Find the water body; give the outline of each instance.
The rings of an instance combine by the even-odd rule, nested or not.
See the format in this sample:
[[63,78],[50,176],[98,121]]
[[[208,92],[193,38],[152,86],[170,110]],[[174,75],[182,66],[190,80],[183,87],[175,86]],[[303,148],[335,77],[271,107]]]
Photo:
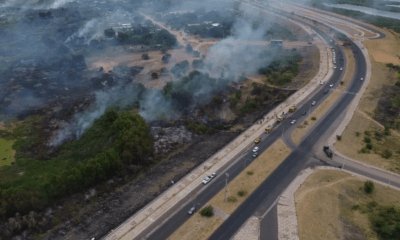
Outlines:
[[368,7],[351,5],[347,4],[332,4],[324,3],[325,6],[342,9],[357,11],[362,12],[366,14],[377,16],[385,17],[389,18],[396,19],[400,20],[400,13],[391,12],[387,11],[378,10],[373,8]]

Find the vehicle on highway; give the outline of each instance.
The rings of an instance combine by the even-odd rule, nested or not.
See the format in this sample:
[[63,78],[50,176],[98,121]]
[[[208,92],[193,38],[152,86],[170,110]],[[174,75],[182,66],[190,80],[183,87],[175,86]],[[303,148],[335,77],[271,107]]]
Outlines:
[[212,180],[210,179],[212,178],[207,177],[201,182],[205,185]]
[[214,173],[213,173],[208,177],[212,179],[216,176],[216,175],[215,171]]
[[296,122],[296,120],[292,120],[291,123],[291,124],[295,124]]
[[340,70],[342,71],[343,69],[341,66]]
[[257,152],[259,149],[259,147],[255,147],[253,150],[253,152]]
[[257,138],[253,141],[257,144],[261,141],[261,138]]
[[268,125],[265,129],[265,130],[266,133],[270,133],[273,129],[274,128],[270,125]]
[[258,156],[258,152],[254,152],[256,153],[253,153],[253,157],[256,158]]
[[320,81],[320,85],[323,85],[325,83],[322,81]]
[[330,90],[326,89],[324,90],[324,94],[327,94],[329,91]]
[[334,70],[335,69],[338,67],[334,66]]
[[194,207],[190,208],[190,210],[188,212],[188,214],[192,215],[195,211],[195,207]]
[[306,115],[307,112],[305,110],[302,114],[302,115]]
[[326,154],[329,158],[332,158],[333,154],[331,150],[330,151],[329,146],[324,146],[323,149]]
[[331,84],[328,86],[332,88],[334,85],[335,84]]
[[314,101],[310,104],[313,106],[315,106],[316,105],[316,101]]
[[363,78],[359,79],[362,81],[363,81]]

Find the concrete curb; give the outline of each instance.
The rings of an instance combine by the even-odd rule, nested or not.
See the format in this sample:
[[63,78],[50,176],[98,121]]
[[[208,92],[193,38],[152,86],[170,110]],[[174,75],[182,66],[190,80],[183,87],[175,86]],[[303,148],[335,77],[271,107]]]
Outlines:
[[242,239],[251,240],[259,240],[260,238],[260,234],[259,236],[260,230],[260,221],[257,217],[253,216],[251,216],[241,227],[238,231],[231,239],[234,240],[244,240]]

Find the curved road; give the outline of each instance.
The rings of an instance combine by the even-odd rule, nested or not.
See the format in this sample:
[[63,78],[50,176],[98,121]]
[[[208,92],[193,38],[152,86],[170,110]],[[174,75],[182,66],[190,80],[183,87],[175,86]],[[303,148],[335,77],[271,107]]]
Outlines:
[[[262,213],[266,211],[283,191],[297,175],[307,164],[307,160],[314,155],[314,147],[329,129],[334,128],[339,124],[339,120],[343,115],[347,107],[353,99],[355,95],[360,89],[364,81],[360,81],[360,78],[365,78],[366,70],[366,64],[364,56],[359,48],[352,42],[351,47],[355,51],[356,73],[353,78],[352,83],[347,90],[348,94],[343,94],[335,104],[323,118],[314,126],[313,130],[282,164],[252,193],[247,199],[213,234],[209,239],[227,239],[231,238],[247,219],[255,213],[258,212]],[[166,239],[186,221],[191,217],[186,213],[193,204],[198,208],[204,205],[224,187],[225,181],[224,173],[229,171],[229,181],[236,176],[244,169],[245,160],[253,161],[251,150],[236,156],[237,161],[231,165],[226,167],[224,172],[218,172],[218,177],[208,184],[193,190],[193,192],[197,192],[196,196],[192,200],[188,197],[185,199],[167,214],[170,217],[162,222],[159,220],[153,223],[152,232],[144,232],[136,239],[141,239],[147,237],[146,239]],[[324,94],[323,90],[328,87],[327,84],[333,83],[336,85],[340,82],[344,71],[339,71],[340,67],[344,67],[344,61],[339,61],[343,56],[343,51],[332,42],[332,47],[336,48],[337,59],[339,60],[335,71],[329,82],[319,88],[313,93],[313,97],[306,102],[282,124],[275,128],[267,137],[263,136],[263,141],[259,143],[260,152],[264,151],[283,135],[289,134],[297,125],[290,125],[290,119],[298,119],[298,125],[305,117],[300,114],[304,111],[309,111],[311,102],[315,100],[317,104],[322,102],[329,94]],[[329,42],[330,37],[320,30],[310,26]],[[384,34],[379,32],[382,38]]]

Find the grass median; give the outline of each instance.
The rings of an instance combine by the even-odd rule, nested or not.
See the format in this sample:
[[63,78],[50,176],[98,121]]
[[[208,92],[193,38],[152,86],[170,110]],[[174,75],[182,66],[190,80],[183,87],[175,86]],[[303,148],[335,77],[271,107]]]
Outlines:
[[278,140],[263,153],[233,180],[228,184],[227,193],[227,201],[224,203],[225,189],[221,190],[210,202],[211,205],[219,208],[229,214],[235,211],[238,206],[245,201],[246,198],[269,176],[283,161],[291,152],[289,148],[280,140]]
[[[327,112],[341,95],[342,93],[347,87],[353,76],[355,67],[354,57],[352,54],[351,50],[346,48],[345,51],[348,63],[345,75],[342,81],[343,83],[339,84],[335,92],[334,90],[327,99],[315,109],[311,115],[305,119],[301,125],[300,125],[293,131],[291,136],[294,143],[299,144],[303,137],[316,122],[319,119]],[[325,85],[324,88],[329,89],[329,86]]]
[[400,192],[384,186],[375,183],[373,192],[369,194],[365,193],[364,188],[365,179],[353,176],[349,174],[335,170],[320,170],[310,175],[307,179],[295,193],[296,213],[297,211],[299,235],[300,239],[305,239],[314,240],[324,239],[328,240],[333,239],[385,239],[373,230],[373,225],[376,230],[375,221],[379,216],[381,210],[387,207],[394,206],[397,210],[400,206]]
[[[224,197],[225,189],[222,190],[207,204],[218,208],[226,213],[230,214],[261,184],[283,161],[291,152],[289,148],[280,140],[278,140],[248,166],[234,179],[229,183],[227,196],[230,201],[224,202]],[[220,217],[214,214],[211,218],[201,216],[199,211],[198,211],[176,231],[167,239],[172,240],[184,239],[197,240],[205,240],[225,221]]]

